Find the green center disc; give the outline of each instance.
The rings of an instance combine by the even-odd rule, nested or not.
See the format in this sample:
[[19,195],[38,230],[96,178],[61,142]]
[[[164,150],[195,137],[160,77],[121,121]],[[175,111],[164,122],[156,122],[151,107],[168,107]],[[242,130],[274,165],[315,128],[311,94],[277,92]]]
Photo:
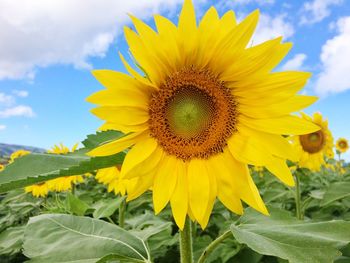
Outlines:
[[193,87],[186,87],[177,92],[173,98],[168,102],[168,106],[166,109],[166,116],[168,121],[169,127],[176,135],[181,137],[187,139],[193,138],[201,134],[206,131],[212,121],[213,115],[215,109],[214,104],[211,97],[200,89]]

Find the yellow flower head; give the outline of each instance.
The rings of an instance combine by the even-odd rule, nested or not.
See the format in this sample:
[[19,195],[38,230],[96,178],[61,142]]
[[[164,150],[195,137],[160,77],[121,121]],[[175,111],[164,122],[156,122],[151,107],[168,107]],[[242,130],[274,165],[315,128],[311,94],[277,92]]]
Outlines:
[[339,138],[336,143],[336,148],[340,153],[344,153],[349,149],[349,145],[347,140],[344,138]]
[[49,191],[48,184],[46,182],[42,182],[44,183],[41,183],[25,187],[25,192],[28,193],[33,193],[31,194],[35,197],[45,197],[47,196]]
[[135,17],[131,16],[137,32],[125,27],[125,36],[137,65],[144,72],[144,76],[140,74],[120,55],[129,75],[109,70],[97,70],[92,73],[107,89],[97,92],[87,100],[100,106],[91,111],[106,122],[101,128],[119,130],[127,134],[122,138],[105,144],[90,152],[91,157],[111,155],[130,147],[121,170],[121,178],[136,178],[137,182],[128,193],[128,201],[152,188],[154,209],[157,214],[169,203],[176,223],[182,230],[187,215],[191,215],[203,228],[207,225],[216,197],[232,212],[243,214],[242,201],[264,214],[268,212],[250,175],[247,164],[264,166],[289,186],[295,184],[285,159],[296,160],[292,147],[282,135],[290,135],[310,133],[319,130],[318,126],[290,114],[313,103],[316,97],[297,95],[311,75],[304,72],[271,72],[291,49],[291,43],[281,43],[281,37],[252,47],[250,40],[258,21],[259,11],[255,11],[237,25],[234,11],[229,11],[220,18],[214,7],[208,10],[198,25],[192,0],[185,0],[177,26],[166,18],[159,15],[155,16],[156,31]]
[[26,155],[30,154],[30,151],[23,150],[19,150],[17,151],[12,153],[10,157],[9,163],[13,163],[15,159]]
[[128,189],[129,181],[131,180],[123,179],[120,176],[120,170],[116,167],[108,167],[110,168],[106,168],[98,170],[95,178],[96,178],[98,182],[102,183],[108,186],[108,192],[112,192],[113,191],[116,195],[120,193],[123,197],[125,195]]
[[[68,191],[72,189],[72,185],[75,184],[85,181],[81,175],[72,175],[74,176],[69,176],[61,177],[47,181],[47,183],[49,190],[59,192]],[[79,144],[74,145],[71,151],[70,151],[68,147],[65,146],[61,143],[60,145],[56,145],[50,150],[48,150],[48,153],[59,154],[66,154],[70,152],[74,152]]]
[[303,113],[301,118],[312,122],[320,127],[320,130],[315,132],[302,135],[296,136],[292,138],[293,143],[298,153],[299,159],[298,165],[301,167],[307,168],[313,171],[319,171],[325,163],[325,157],[330,158],[334,158],[333,145],[333,138],[331,133],[328,127],[328,121],[323,119],[321,113],[314,113],[313,117],[311,117]]
[[0,171],[3,171],[5,168],[6,167],[2,164],[0,164]]

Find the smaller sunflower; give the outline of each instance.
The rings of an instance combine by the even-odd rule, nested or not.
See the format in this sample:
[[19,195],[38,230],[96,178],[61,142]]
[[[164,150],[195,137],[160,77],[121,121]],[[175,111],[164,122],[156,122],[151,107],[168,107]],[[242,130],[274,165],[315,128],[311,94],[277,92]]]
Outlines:
[[112,192],[113,191],[116,195],[120,193],[123,197],[126,194],[127,190],[130,185],[130,180],[125,179],[121,179],[120,174],[120,169],[117,168],[119,167],[113,166],[115,167],[110,167],[98,170],[98,171],[95,177],[98,182],[107,185],[108,189],[107,187],[108,192]]
[[348,141],[344,138],[339,138],[336,143],[336,147],[337,151],[341,152],[339,153],[344,153],[349,149],[349,145]]
[[16,159],[23,156],[27,155],[31,153],[32,152],[28,151],[22,149],[17,151],[16,151],[11,154],[10,158],[9,163],[13,163],[15,159]]
[[0,171],[3,171],[5,168],[6,167],[2,164],[0,164]]
[[330,158],[334,158],[333,147],[333,138],[331,133],[328,127],[328,121],[323,119],[321,113],[314,113],[313,117],[307,115],[302,112],[302,118],[308,121],[312,122],[322,128],[318,131],[311,133],[292,137],[292,141],[297,151],[299,158],[298,163],[299,167],[307,168],[313,171],[319,171],[325,163],[324,157]]
[[[75,175],[71,176],[67,176],[61,177],[47,181],[47,183],[49,190],[57,192],[71,191],[72,187],[73,184],[77,184],[84,181],[82,175]],[[59,145],[55,145],[52,149],[48,150],[48,153],[57,154],[66,154],[70,152],[74,152],[77,148],[79,144],[74,145],[71,151],[70,151],[68,147],[64,146],[62,143]]]
[[26,193],[30,193],[35,197],[39,198],[40,197],[46,197],[48,195],[49,189],[48,184],[46,182],[42,182],[44,183],[41,183],[25,187],[25,191]]

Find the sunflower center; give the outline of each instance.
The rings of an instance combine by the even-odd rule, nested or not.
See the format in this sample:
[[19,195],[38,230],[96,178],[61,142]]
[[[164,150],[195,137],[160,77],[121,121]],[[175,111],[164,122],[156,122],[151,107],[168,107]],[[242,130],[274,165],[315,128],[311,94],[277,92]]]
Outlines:
[[237,106],[234,98],[228,88],[207,70],[197,70],[193,68],[185,68],[169,77],[152,96],[149,109],[150,119],[149,123],[151,134],[168,154],[173,155],[185,161],[195,158],[207,159],[212,155],[222,152],[228,138],[236,131],[237,111]]
[[302,135],[300,137],[300,142],[302,146],[304,151],[311,153],[316,153],[322,150],[325,143],[325,136],[324,134],[321,130],[310,134]]
[[201,90],[193,86],[187,86],[189,87],[184,87],[180,90],[170,99],[166,108],[166,118],[168,122],[170,130],[179,137],[188,139],[199,136],[209,127],[212,122],[215,110],[214,104],[210,96]]
[[342,140],[339,144],[340,148],[347,148],[347,143],[343,141]]

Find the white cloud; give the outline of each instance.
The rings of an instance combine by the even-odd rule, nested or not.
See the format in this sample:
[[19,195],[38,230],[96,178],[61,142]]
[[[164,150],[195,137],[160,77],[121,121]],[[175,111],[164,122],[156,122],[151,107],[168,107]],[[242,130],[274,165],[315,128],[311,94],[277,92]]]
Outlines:
[[176,5],[182,3],[184,0],[133,0],[129,1],[119,0],[77,0],[73,1],[67,0],[29,0],[21,2],[10,0],[1,0],[0,5],[0,79],[34,78],[36,67],[44,67],[54,64],[71,64],[78,68],[90,68],[88,57],[100,57],[104,56],[110,45],[118,34],[122,32],[122,26],[130,21],[127,13],[133,14],[143,19],[149,18],[152,14],[174,9]]
[[0,125],[0,131],[4,130],[8,127],[6,125]]
[[275,3],[275,0],[221,0],[218,5],[222,8],[231,8],[242,5],[254,4],[261,5],[270,5]]
[[302,14],[300,22],[302,24],[311,24],[319,22],[330,15],[331,11],[330,12],[330,7],[335,5],[339,5],[344,1],[342,0],[315,0],[308,2],[307,2],[303,4],[302,11],[301,9]]
[[261,14],[260,17],[259,23],[256,31],[252,39],[252,44],[255,45],[265,41],[271,39],[281,36],[283,36],[283,39],[287,39],[293,35],[294,33],[294,28],[292,24],[290,22],[286,21],[286,15],[282,14],[277,16],[272,17],[266,14]]
[[336,26],[338,33],[336,36],[329,40],[323,45],[321,54],[322,70],[318,76],[315,85],[315,91],[320,95],[325,95],[331,93],[335,93],[344,91],[350,89],[350,77],[349,79],[350,66],[350,16],[341,18],[337,21]]
[[35,114],[31,107],[23,105],[19,105],[14,107],[3,109],[5,110],[0,110],[0,118],[19,117],[34,117],[35,115]]
[[306,54],[300,53],[301,54],[296,54],[294,57],[289,60],[283,65],[281,69],[284,70],[302,70],[303,68],[304,61],[305,61],[307,57]]
[[23,98],[28,96],[29,94],[29,92],[25,90],[13,90],[12,93],[19,97],[22,97]]
[[0,93],[0,106],[9,106],[14,104],[15,102],[15,100],[13,96],[5,94],[6,93]]

